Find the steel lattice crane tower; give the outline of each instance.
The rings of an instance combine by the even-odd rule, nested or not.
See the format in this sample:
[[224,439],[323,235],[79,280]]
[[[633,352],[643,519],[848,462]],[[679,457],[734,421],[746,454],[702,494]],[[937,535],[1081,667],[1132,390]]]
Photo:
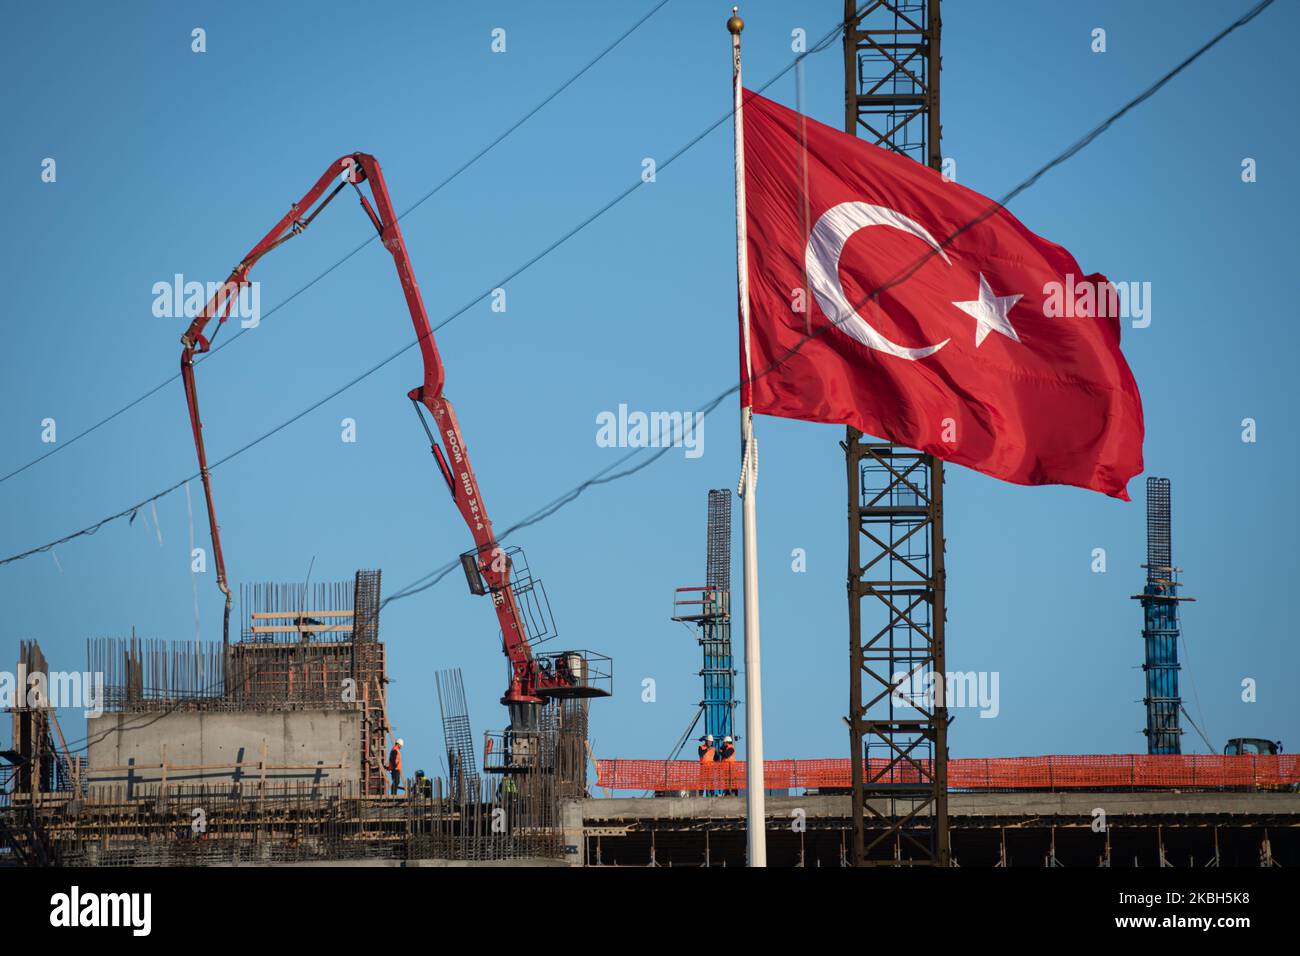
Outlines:
[[[854,865],[951,865],[947,794],[948,716],[945,695],[904,707],[896,698],[897,675],[945,674],[945,543],[943,527],[943,462],[930,455],[886,442],[868,440],[848,426],[844,444],[848,474],[848,596],[849,600],[851,805]],[[937,169],[942,166],[940,114],[940,0],[844,0],[845,131]]]
[[1144,613],[1144,660],[1146,727],[1144,731],[1149,754],[1181,754],[1180,713],[1178,643],[1180,632],[1178,604],[1195,599],[1178,596],[1180,569],[1173,567],[1171,543],[1171,506],[1170,483],[1168,478],[1148,477],[1147,484],[1147,579],[1143,594],[1132,596],[1141,602]]

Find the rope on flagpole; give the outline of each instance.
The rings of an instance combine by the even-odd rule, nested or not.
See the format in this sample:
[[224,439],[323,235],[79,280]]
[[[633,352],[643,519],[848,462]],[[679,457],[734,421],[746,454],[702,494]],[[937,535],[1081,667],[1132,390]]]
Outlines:
[[752,434],[745,445],[740,477],[738,481],[737,492],[738,497],[745,498],[746,476],[750,478],[749,487],[756,489],[758,474],[758,438]]

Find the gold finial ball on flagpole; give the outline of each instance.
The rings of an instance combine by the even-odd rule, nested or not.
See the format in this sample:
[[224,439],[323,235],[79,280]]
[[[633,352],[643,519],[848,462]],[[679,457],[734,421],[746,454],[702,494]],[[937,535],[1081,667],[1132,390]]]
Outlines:
[[738,7],[733,6],[732,15],[727,22],[727,29],[734,35],[739,35],[742,31],[744,27],[744,22],[738,14]]

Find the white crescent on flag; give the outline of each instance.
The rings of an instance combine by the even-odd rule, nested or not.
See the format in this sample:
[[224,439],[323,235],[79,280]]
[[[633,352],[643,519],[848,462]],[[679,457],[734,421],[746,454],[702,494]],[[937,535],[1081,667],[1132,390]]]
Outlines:
[[835,325],[866,346],[900,358],[914,361],[932,355],[946,345],[949,339],[927,346],[910,349],[887,338],[863,319],[846,297],[839,276],[839,261],[847,241],[860,230],[872,226],[888,226],[920,238],[938,253],[948,265],[952,264],[947,255],[930,233],[913,220],[889,208],[862,202],[846,202],[832,207],[820,217],[811,231],[806,248],[805,261],[809,285],[821,309]]

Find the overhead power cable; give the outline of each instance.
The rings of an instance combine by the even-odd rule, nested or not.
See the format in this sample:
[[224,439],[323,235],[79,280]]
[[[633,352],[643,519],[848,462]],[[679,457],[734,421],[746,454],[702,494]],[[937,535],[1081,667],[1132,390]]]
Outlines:
[[[397,216],[399,222],[460,176],[583,76],[670,1],[661,0],[594,57],[498,135]],[[178,373],[162,381],[139,396],[73,436],[55,444],[44,453],[0,477],[2,483],[22,473],[97,430],[143,402],[181,377]],[[371,232],[365,240],[297,290],[271,308],[260,318],[264,321],[340,267],[377,238],[377,233]],[[244,335],[250,328],[242,327],[238,332],[196,359],[196,365],[207,360]]]
[[[1033,172],[978,216],[956,229],[941,242],[873,290],[854,306],[855,312],[887,291],[910,278],[923,264],[949,246],[955,238],[1004,207],[1011,200],[1036,184],[1045,173],[1067,161],[1096,139],[1133,108],[1147,99],[1225,37],[1251,20],[1274,1],[1262,0],[1259,4],[1223,30],[1146,89],[1100,123],[1064,151]],[[544,520],[570,503],[588,489],[599,484],[607,484],[635,474],[659,459],[671,449],[667,445],[654,451],[637,464],[622,468],[631,458],[643,453],[644,449],[634,449],[571,489],[509,527],[496,537],[499,544],[516,531]],[[385,599],[380,606],[428,589],[436,585],[460,563],[456,560],[443,565]],[[805,335],[781,357],[753,376],[755,380],[772,372],[809,341],[825,333],[833,325],[827,325]],[[741,389],[741,382],[729,387],[695,410],[696,414],[707,414]],[[828,39],[823,39],[811,52],[823,47]],[[767,89],[776,77],[758,90]],[[778,77],[794,66],[793,62]]]
[[[1273,0],[1263,0],[1258,4],[1063,152],[1027,177],[982,215],[957,229],[938,245],[944,249],[957,235],[991,215],[1006,202],[1036,184],[1046,172],[1071,158],[1096,139],[1132,108],[1147,99],[1225,37],[1250,21],[1272,4]],[[670,449],[666,446],[645,457],[643,461],[626,468],[621,467],[645,449],[634,449],[590,477],[508,527],[496,540],[500,543],[517,530],[541,522],[573,501],[590,487],[619,480],[643,470],[663,456]],[[438,583],[461,563],[458,558],[439,567],[382,600],[376,614],[389,604],[429,589]],[[930,249],[925,255],[870,293],[857,307],[875,299],[883,292],[909,277],[936,252]],[[91,534],[108,521],[132,513],[139,504],[102,521],[88,529],[37,549],[0,561],[2,565],[53,546],[81,534]],[[142,716],[145,724],[121,725],[98,735],[96,740],[117,731],[150,724],[180,706],[178,702],[171,707]],[[698,410],[707,414],[728,397],[740,391],[738,383],[721,392]],[[822,334],[832,326],[826,326],[805,336],[790,352]],[[784,362],[785,357],[758,372],[754,379],[767,374]],[[842,24],[809,52],[822,48],[842,28]],[[93,735],[88,735],[73,742],[84,745],[68,749],[85,750]],[[181,482],[140,504],[145,504],[185,484]],[[309,409],[268,433],[265,438],[306,414]],[[796,64],[792,64],[759,89],[764,89]],[[337,391],[342,391],[369,373],[364,374]],[[226,461],[245,450],[241,449],[221,460]],[[260,438],[244,447],[249,447],[264,439]]]
[[[622,469],[623,465],[640,453],[642,449],[634,449],[582,482],[513,524],[496,537],[499,542],[521,529],[540,522],[573,501],[589,488],[630,476],[648,467],[670,449],[665,446],[635,465]],[[376,611],[376,615],[390,603],[422,592],[436,585],[461,563],[458,557],[384,598]],[[264,440],[342,392],[418,343],[418,339],[307,409],[258,438],[213,464],[214,468]],[[182,487],[196,475],[186,479],[131,508],[102,520],[93,527],[25,553],[1,560],[1,566],[50,548],[85,533],[92,534],[108,522],[133,513],[139,507]],[[843,28],[841,21],[811,48],[797,57],[758,89],[764,91],[810,54],[826,49]],[[150,725],[182,705],[178,703],[142,716],[143,723],[122,724],[94,736],[96,741],[111,733]],[[730,110],[659,166],[664,168],[732,116]],[[592,221],[638,187],[638,183],[621,194],[586,221]],[[87,735],[68,745],[69,751],[87,749],[93,735]],[[703,408],[704,413],[711,411],[732,391],[725,392]],[[430,331],[436,331],[462,313],[464,309],[446,318]],[[579,230],[575,229],[553,244],[553,248]],[[545,252],[527,263],[536,262]],[[491,293],[486,293],[474,301],[479,301]]]
[[[429,333],[418,336],[350,380],[271,429],[210,465],[210,471],[251,449],[380,370],[405,353],[418,346],[425,337],[439,331],[489,297],[496,288],[502,287],[535,265],[596,221],[644,185],[644,181],[639,176],[637,180],[530,258],[430,328]],[[132,514],[139,508],[180,488],[185,482],[201,476],[196,471],[160,492],[82,529],[49,543],[0,560],[0,566],[38,554],[75,538],[94,533],[107,523]],[[669,166],[731,117],[728,111],[656,166],[661,171]],[[758,89],[764,90],[783,76],[803,58],[813,53],[826,49],[840,29],[838,25],[815,46],[798,57]],[[238,334],[224,344],[235,341]]]
[[[1032,173],[979,216],[960,227],[895,277],[873,290],[857,307],[864,305],[912,275],[926,262],[947,247],[956,237],[994,214],[1007,203],[1037,183],[1047,172],[1072,158],[1112,127],[1114,123],[1153,95],[1231,33],[1248,23],[1275,1],[1262,1],[1220,32],[1065,150]],[[211,467],[215,468],[266,440],[377,371],[420,343],[417,338],[287,420],[214,463]],[[0,560],[1,566],[32,556],[79,537],[93,534],[106,524],[134,513],[138,508],[170,493],[199,474],[195,473],[156,494],[82,529],[40,546]],[[497,288],[535,264],[634,192],[643,182],[638,180],[493,286]],[[590,486],[628,476],[644,468],[644,464],[611,477],[601,477],[601,472],[579,485],[535,520],[542,520],[578,496]],[[807,52],[800,55],[754,92],[764,91],[810,54],[825,49],[844,27],[840,23]],[[671,155],[659,168],[667,167],[730,117],[729,111]],[[435,333],[491,294],[490,288],[440,322],[430,330]],[[710,410],[741,387],[738,382],[705,405]],[[829,325],[808,334],[789,351],[792,355],[808,341],[823,334]],[[448,572],[440,569],[428,577],[438,576],[425,586],[437,583]],[[784,357],[760,372],[760,377],[783,363]],[[667,449],[660,449],[646,464],[660,457]]]

